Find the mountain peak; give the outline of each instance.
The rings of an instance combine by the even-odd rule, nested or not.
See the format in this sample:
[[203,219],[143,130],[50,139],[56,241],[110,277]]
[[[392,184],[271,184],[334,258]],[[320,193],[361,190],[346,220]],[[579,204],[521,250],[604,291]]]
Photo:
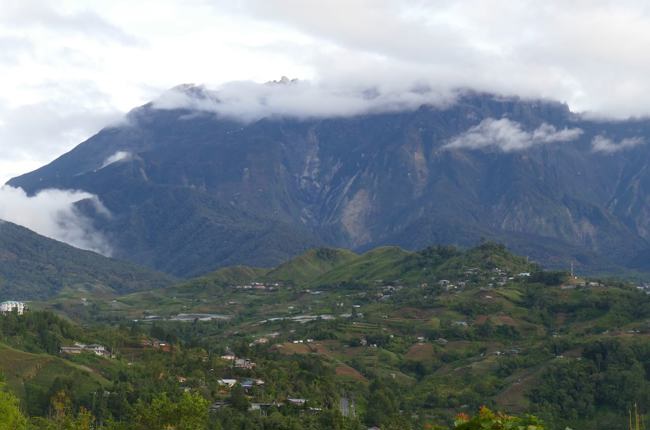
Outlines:
[[[436,244],[474,245],[483,237],[505,243],[512,249],[550,266],[565,267],[570,260],[589,270],[626,267],[650,248],[650,224],[642,214],[650,212],[648,155],[643,138],[650,135],[650,121],[603,123],[572,115],[565,104],[472,92],[459,93],[452,104],[428,105],[420,94],[409,93],[404,105],[380,92],[371,98],[324,98],[301,80],[274,85],[241,83],[218,93],[218,99],[201,86],[185,85],[175,92],[185,103],[195,93],[191,106],[214,115],[167,109],[146,109],[133,125],[106,129],[47,166],[9,182],[32,194],[44,188],[78,189],[97,195],[114,216],[106,220],[89,214],[99,229],[111,238],[117,256],[181,276],[198,275],[225,265],[243,264],[266,268],[311,248],[325,245],[363,250],[382,245],[397,245],[409,250]],[[608,138],[608,152],[598,151],[593,142],[599,135]],[[394,102],[392,111],[378,109],[386,101]],[[342,100],[349,110],[338,110]],[[231,99],[230,94],[249,96]]]

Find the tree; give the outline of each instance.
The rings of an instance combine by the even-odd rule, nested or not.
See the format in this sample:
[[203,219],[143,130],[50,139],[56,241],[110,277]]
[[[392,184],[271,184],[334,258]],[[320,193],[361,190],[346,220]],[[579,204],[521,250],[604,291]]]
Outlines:
[[92,430],[95,420],[92,414],[83,408],[75,415],[72,410],[72,403],[70,398],[65,391],[59,391],[51,398],[50,419],[35,418],[31,420],[31,424],[30,428],[41,430]]
[[368,425],[376,425],[374,426],[385,424],[395,415],[399,412],[397,401],[393,392],[386,386],[376,379],[370,386],[370,396],[368,400],[368,404],[365,416],[365,420]]
[[19,408],[19,401],[14,395],[7,391],[4,383],[0,381],[0,429],[22,430],[27,429],[27,420],[22,414]]
[[249,408],[250,404],[245,394],[244,388],[239,385],[237,385],[231,389],[230,396],[229,400],[232,407],[242,412],[246,412]]
[[137,404],[131,420],[133,424],[132,430],[166,429],[183,430],[203,430],[207,427],[208,419],[208,401],[198,394],[183,393],[182,397],[175,403],[164,393],[152,399],[151,403],[146,403],[141,401]]

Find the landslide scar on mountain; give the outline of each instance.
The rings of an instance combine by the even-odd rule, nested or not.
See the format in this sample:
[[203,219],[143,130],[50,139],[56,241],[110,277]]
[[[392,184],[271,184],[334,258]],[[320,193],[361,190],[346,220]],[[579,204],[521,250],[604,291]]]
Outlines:
[[346,231],[349,235],[354,245],[358,246],[371,241],[371,234],[366,225],[366,221],[372,209],[369,194],[367,190],[361,188],[354,196],[343,208],[341,221]]

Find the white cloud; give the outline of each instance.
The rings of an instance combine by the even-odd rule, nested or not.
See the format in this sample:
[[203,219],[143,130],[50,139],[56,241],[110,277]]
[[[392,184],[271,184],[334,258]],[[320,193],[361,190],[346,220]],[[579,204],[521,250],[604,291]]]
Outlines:
[[641,145],[645,144],[645,140],[641,137],[625,138],[617,142],[611,139],[601,135],[596,135],[592,140],[592,149],[594,152],[611,153],[627,149]]
[[527,131],[518,123],[505,118],[497,119],[489,118],[452,139],[443,147],[450,149],[465,148],[470,149],[497,148],[505,152],[524,150],[535,145],[571,141],[576,139],[584,132],[578,128],[566,128],[559,130],[554,126],[544,123],[534,130]]
[[[532,97],[546,97],[568,102],[572,109],[619,117],[650,114],[650,102],[635,96],[650,89],[646,76],[650,70],[650,60],[643,53],[650,40],[650,16],[647,4],[641,0],[620,2],[609,0],[564,2],[559,0],[504,2],[499,0],[419,1],[382,0],[335,0],[324,2],[297,0],[243,0],[238,3],[242,15],[255,17],[297,30],[319,42],[312,53],[312,64],[318,64],[318,77],[338,75],[340,70],[364,70],[365,80],[377,79],[377,74],[392,73],[396,76],[416,75],[442,85],[465,86],[488,91]],[[598,40],[594,40],[594,30],[599,34]]]
[[42,29],[62,33],[79,34],[85,37],[90,37],[102,41],[112,41],[128,45],[137,43],[136,38],[100,16],[100,11],[96,12],[88,9],[68,8],[63,5],[45,1],[33,0],[22,0],[18,2],[7,2],[2,9],[3,13],[0,17],[0,21],[4,26],[21,28]]
[[105,159],[99,169],[102,169],[112,164],[132,159],[133,156],[131,152],[125,151],[118,151]]
[[92,203],[98,212],[106,216],[111,216],[95,195],[86,192],[54,189],[44,190],[33,196],[29,196],[21,189],[3,185],[0,189],[0,219],[24,226],[40,234],[69,244],[76,247],[93,251],[110,256],[111,248],[105,237],[94,229],[91,220],[86,217],[75,208],[74,204],[82,200],[87,200]]
[[249,81],[232,82],[223,85],[212,91],[201,87],[181,86],[166,92],[154,102],[154,107],[161,109],[185,108],[215,113],[224,116],[247,121],[274,116],[285,116],[302,118],[311,117],[330,117],[349,116],[370,113],[415,109],[425,104],[438,106],[450,103],[454,100],[454,92],[439,92],[425,86],[414,86],[410,84],[401,88],[373,86],[340,85],[332,88],[325,84],[283,78],[283,80],[260,84]]
[[[0,166],[44,164],[73,147],[118,113],[147,102],[178,83],[195,82],[218,87],[229,81],[264,82],[284,74],[311,81],[314,87],[331,89],[321,105],[309,107],[314,114],[324,115],[348,101],[343,112],[358,112],[370,104],[353,96],[361,88],[378,88],[388,106],[414,105],[423,96],[408,91],[416,85],[426,85],[442,95],[464,87],[506,95],[547,98],[567,102],[572,110],[615,118],[650,115],[650,99],[637,96],[650,92],[650,57],[645,54],[650,43],[650,14],[643,0],[558,1],[444,0],[242,0],[235,2],[207,0],[95,0],[25,0],[0,2]],[[255,111],[262,115],[268,109],[246,94],[230,106],[235,113]],[[293,112],[310,98],[303,92],[295,102],[272,95],[275,110]],[[0,184],[21,171],[0,169]]]
[[[91,82],[86,81],[72,82],[58,82],[46,81],[25,90],[23,103],[13,105],[12,100],[0,98],[0,168],[0,186],[13,176],[28,172],[21,167],[28,164],[34,168],[50,161],[72,146],[79,143],[109,124],[114,123],[124,115],[108,102],[108,96],[104,94]],[[39,94],[47,94],[51,99],[41,101],[27,102],[32,97],[37,98]]]

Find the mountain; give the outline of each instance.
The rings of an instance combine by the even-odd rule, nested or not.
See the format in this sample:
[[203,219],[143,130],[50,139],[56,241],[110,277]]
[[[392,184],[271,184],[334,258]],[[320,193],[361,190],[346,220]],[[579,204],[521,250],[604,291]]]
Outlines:
[[0,301],[14,299],[41,299],[54,296],[64,290],[83,291],[108,294],[123,293],[168,286],[173,281],[169,276],[129,263],[107,258],[89,251],[83,251],[65,244],[39,235],[27,229],[6,221],[0,221]]
[[[80,189],[97,195],[113,215],[109,218],[85,208],[97,228],[111,240],[116,256],[178,276],[196,276],[227,265],[271,267],[310,248],[329,246],[362,251],[383,245],[397,245],[410,250],[437,244],[474,245],[482,238],[504,242],[509,248],[549,267],[568,267],[572,261],[580,271],[650,270],[650,148],[650,120],[607,121],[591,119],[571,112],[566,105],[550,101],[528,100],[467,92],[445,107],[425,106],[412,110],[330,118],[271,117],[245,122],[193,108],[162,109],[151,103],[131,111],[123,124],[105,129],[46,166],[8,182],[31,193],[47,188]],[[188,97],[201,97],[201,88],[185,87]]]

